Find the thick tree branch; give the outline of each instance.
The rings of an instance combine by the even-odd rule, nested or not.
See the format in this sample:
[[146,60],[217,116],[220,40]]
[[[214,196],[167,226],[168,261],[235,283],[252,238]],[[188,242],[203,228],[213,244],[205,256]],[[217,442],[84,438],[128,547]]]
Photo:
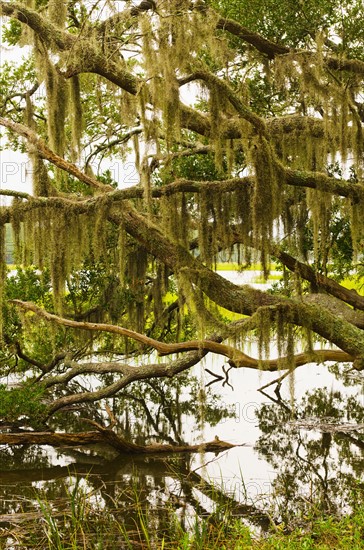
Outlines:
[[[259,34],[251,31],[233,20],[220,17],[217,23],[216,28],[226,31],[239,38],[252,46],[258,51],[263,54],[269,59],[273,59],[278,56],[294,53],[295,50],[285,46],[266,39]],[[346,71],[358,74],[364,74],[364,61],[342,57],[325,56],[324,61],[327,67],[333,70]],[[306,54],[309,52],[300,51],[296,52]]]
[[50,47],[56,46],[61,51],[70,49],[77,40],[77,36],[61,30],[52,23],[43,17],[36,11],[28,7],[22,3],[16,2],[0,1],[0,14],[16,19],[20,22],[25,24],[29,27],[41,38],[44,43]]
[[364,310],[364,297],[360,295],[354,290],[347,289],[335,281],[315,271],[309,266],[297,260],[293,257],[285,252],[275,248],[272,250],[272,254],[279,259],[291,272],[296,272],[304,279],[318,286],[330,294],[352,306],[357,309]]
[[216,440],[195,445],[152,444],[147,446],[139,445],[129,442],[111,430],[97,425],[97,431],[73,433],[39,432],[15,433],[7,433],[0,434],[0,445],[49,445],[57,447],[60,446],[80,446],[98,443],[106,443],[122,454],[157,454],[162,453],[209,452],[217,453],[238,446],[220,440]]
[[104,184],[84,173],[73,164],[67,161],[49,149],[40,137],[28,127],[22,124],[0,117],[0,125],[8,128],[26,139],[30,146],[35,148],[40,157],[46,160],[75,177],[79,180],[91,187],[103,192],[115,190],[113,187]]
[[349,306],[333,296],[326,294],[321,294],[313,293],[303,296],[302,300],[306,303],[315,303],[316,305],[324,307],[326,310],[330,311],[337,316],[344,319],[353,325],[363,330],[364,328],[364,311],[355,311]]
[[349,197],[356,203],[364,200],[364,185],[361,183],[353,183],[328,176],[324,173],[320,172],[316,172],[293,170],[289,168],[283,168],[284,172],[285,182],[289,185],[316,189],[319,191],[337,195],[345,197]]
[[152,365],[152,368],[148,365],[137,367],[124,376],[119,380],[97,391],[89,391],[71,395],[60,398],[54,402],[48,409],[47,414],[49,417],[62,408],[84,403],[90,403],[114,396],[121,390],[133,382],[140,380],[146,380],[152,378],[171,378],[179,373],[189,369],[196,364],[206,355],[206,351],[201,350],[196,352],[189,352],[179,359],[174,360],[167,364],[160,364]]

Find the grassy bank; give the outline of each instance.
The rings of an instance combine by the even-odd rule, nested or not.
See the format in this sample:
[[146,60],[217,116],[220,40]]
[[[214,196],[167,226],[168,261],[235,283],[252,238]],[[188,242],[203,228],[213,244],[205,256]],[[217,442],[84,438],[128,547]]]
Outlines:
[[183,528],[174,510],[166,508],[157,512],[149,512],[139,503],[132,503],[124,509],[104,510],[95,508],[91,498],[76,487],[69,495],[68,503],[62,501],[62,506],[38,499],[38,511],[32,514],[26,513],[21,521],[14,517],[15,523],[10,527],[0,528],[0,550],[14,548],[52,550],[109,550],[113,549],[180,550],[242,550],[246,549],[259,550],[330,550],[357,550],[364,549],[364,507],[359,507],[350,515],[341,518],[327,517],[316,517],[317,510],[313,511],[312,517],[307,516],[300,519],[300,527],[293,530],[288,526],[272,525],[269,533],[259,536],[240,520],[222,509],[203,520],[198,519]]
[[[242,270],[242,265],[235,262],[223,262],[221,263],[217,263],[216,266],[216,270],[219,271],[237,271]],[[250,264],[249,267],[243,269],[243,271],[261,271],[262,269],[262,265],[258,263],[254,264]],[[271,272],[272,271],[276,270],[276,266],[275,264],[271,264],[269,268]]]

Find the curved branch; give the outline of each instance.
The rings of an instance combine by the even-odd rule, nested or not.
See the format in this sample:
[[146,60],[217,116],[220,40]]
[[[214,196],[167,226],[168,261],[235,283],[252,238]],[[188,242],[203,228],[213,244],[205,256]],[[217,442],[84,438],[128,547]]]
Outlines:
[[220,17],[217,22],[216,27],[218,29],[227,31],[247,43],[253,46],[257,50],[265,55],[270,59],[274,59],[276,55],[283,55],[291,52],[290,48],[273,42],[263,37],[259,34],[248,29],[235,21],[227,18]]
[[28,127],[22,124],[13,122],[13,121],[0,117],[0,125],[8,128],[25,138],[30,145],[35,148],[41,158],[47,160],[59,168],[70,174],[89,186],[99,190],[106,191],[114,190],[114,188],[108,185],[106,185],[87,175],[79,169],[72,163],[68,162],[48,148],[40,137]]
[[108,31],[116,27],[119,23],[123,23],[129,18],[134,18],[144,12],[151,10],[156,11],[156,3],[152,0],[143,0],[139,5],[131,7],[130,9],[124,10],[113,15],[108,18],[100,23],[98,29],[99,34],[102,36]]
[[121,379],[97,391],[88,391],[59,398],[48,408],[47,413],[48,418],[62,408],[84,403],[89,403],[114,396],[121,390],[133,382],[140,380],[146,380],[152,378],[161,378],[166,377],[170,378],[190,368],[195,365],[206,355],[206,351],[201,350],[196,352],[189,352],[181,358],[166,364],[147,365],[133,368],[129,373],[124,375]]
[[66,50],[71,48],[77,40],[77,36],[61,30],[52,23],[43,17],[36,11],[28,7],[22,3],[16,2],[0,1],[0,14],[16,19],[20,22],[25,24],[29,27],[49,46],[55,45],[61,50]]
[[38,89],[40,85],[37,81],[32,87],[32,88],[25,92],[17,92],[9,95],[5,97],[2,105],[1,108],[2,110],[6,105],[9,100],[10,101],[15,98],[18,97],[21,99],[30,98]]
[[278,259],[292,272],[296,272],[304,279],[318,286],[332,295],[357,309],[364,311],[364,296],[359,295],[355,290],[351,290],[344,287],[335,281],[315,271],[309,266],[299,261],[285,252],[274,248],[271,253]]
[[[44,383],[47,388],[58,384],[66,384],[74,378],[83,374],[95,374],[118,373],[124,376],[132,373],[134,369],[128,365],[113,362],[91,363],[79,363],[72,361],[64,365],[71,368],[66,373],[46,379],[43,379]],[[147,366],[151,368],[151,365]]]
[[[227,18],[220,17],[217,22],[216,28],[227,31],[252,46],[258,51],[263,54],[269,59],[273,59],[277,56],[289,54],[295,52],[296,50],[269,40],[262,37],[259,33],[253,32],[235,21]],[[329,56],[323,59],[329,69],[341,71],[348,71],[357,74],[364,74],[364,62],[357,59],[352,59]],[[299,51],[299,53],[308,53],[303,51]]]
[[[251,357],[232,346],[226,345],[213,340],[193,340],[184,342],[170,343],[161,342],[144,335],[119,326],[100,323],[79,322],[67,319],[51,314],[32,303],[18,300],[9,301],[27,311],[31,311],[40,317],[63,326],[85,330],[100,332],[102,331],[125,336],[155,349],[162,356],[171,354],[196,350],[218,354],[229,358],[231,364],[237,367],[260,368],[274,371],[280,368],[284,368],[285,357],[264,361],[260,361]],[[72,363],[73,367],[70,372],[48,381],[48,385],[69,381],[73,377],[86,372],[111,372],[119,372],[125,376],[133,375],[137,370],[159,371],[159,367],[164,365],[147,365],[147,367],[130,367],[126,365],[111,363],[103,363],[96,365],[92,363],[82,364],[78,366]],[[321,362],[325,361],[352,362],[355,358],[347,353],[337,350],[318,350],[311,353],[300,353],[293,358],[297,367],[312,361]]]
[[112,140],[105,143],[99,145],[87,156],[86,160],[85,165],[88,166],[93,158],[101,152],[108,150],[117,145],[125,143],[134,136],[142,133],[142,128],[134,128],[125,134]]
[[25,192],[16,191],[12,190],[1,190],[0,188],[0,195],[4,196],[8,196],[16,198],[25,199],[29,200],[33,197],[31,195]]
[[[49,313],[33,303],[19,300],[10,300],[10,302],[20,307],[26,311],[31,311],[40,317],[62,326],[66,326],[72,328],[98,332],[106,332],[127,337],[139,342],[147,347],[152,347],[162,356],[183,352],[198,350],[219,354],[227,357],[234,362],[243,361],[247,364],[256,364],[256,361],[234,347],[222,344],[212,340],[192,340],[184,342],[168,343],[156,340],[147,336],[119,326],[100,323],[81,322],[68,319]],[[119,371],[126,376],[132,372],[120,366]]]

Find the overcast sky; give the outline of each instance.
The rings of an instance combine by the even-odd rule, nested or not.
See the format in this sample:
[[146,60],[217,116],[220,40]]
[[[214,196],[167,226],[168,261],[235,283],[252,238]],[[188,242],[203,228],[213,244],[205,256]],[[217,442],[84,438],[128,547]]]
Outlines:
[[[6,150],[4,151],[0,151],[0,176],[1,174],[0,185],[1,189],[10,189],[20,191],[31,191],[31,180],[29,172],[30,166],[27,155],[16,152]],[[10,47],[4,43],[1,32],[0,39],[0,64],[2,64],[6,61],[20,61],[27,52],[27,48]],[[2,28],[2,20],[0,17],[0,28]]]
[[[15,152],[8,150],[0,151],[0,189],[9,189],[19,191],[31,192],[31,165],[26,154]],[[120,188],[137,184],[139,181],[139,175],[136,171],[133,154],[124,161],[103,161],[102,166],[103,169],[110,169],[112,178],[117,182]],[[28,54],[28,47],[9,47],[0,36],[0,65],[6,61],[20,61]],[[185,103],[191,105],[196,97],[196,89],[191,85],[182,87],[181,92],[181,100]],[[0,204],[8,203],[9,199],[0,196]],[[0,16],[0,28],[2,28],[3,20]],[[95,166],[93,171],[97,172],[97,166]]]

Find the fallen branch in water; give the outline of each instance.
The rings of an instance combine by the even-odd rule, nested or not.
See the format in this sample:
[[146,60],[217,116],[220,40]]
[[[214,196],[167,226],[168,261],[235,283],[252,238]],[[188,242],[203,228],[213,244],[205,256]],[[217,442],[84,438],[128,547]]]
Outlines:
[[97,425],[97,431],[74,433],[34,432],[10,433],[4,433],[0,434],[0,445],[49,445],[57,447],[60,446],[80,446],[98,443],[107,443],[120,453],[133,454],[177,453],[190,452],[220,452],[238,446],[233,444],[216,439],[212,441],[194,445],[180,445],[176,446],[168,444],[163,444],[137,445],[127,441],[110,429]]

